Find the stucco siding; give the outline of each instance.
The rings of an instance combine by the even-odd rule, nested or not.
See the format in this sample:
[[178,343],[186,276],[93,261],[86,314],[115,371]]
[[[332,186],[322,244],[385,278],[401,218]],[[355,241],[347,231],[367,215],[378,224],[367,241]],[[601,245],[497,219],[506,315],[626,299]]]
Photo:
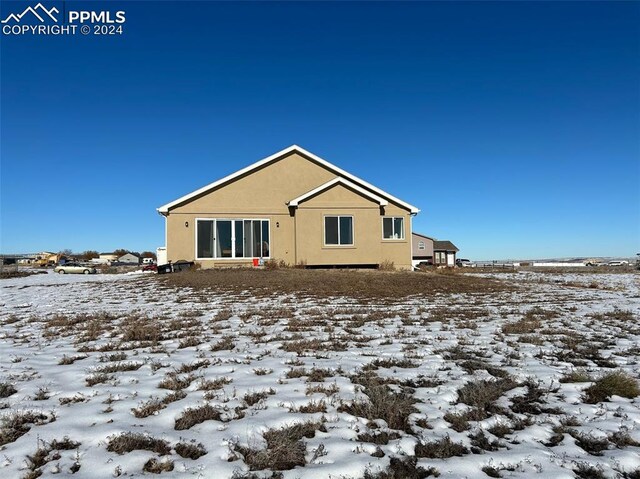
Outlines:
[[[294,152],[272,163],[170,209],[167,215],[167,258],[172,261],[196,259],[196,219],[269,219],[270,258],[283,261],[289,264],[305,263],[311,265],[380,264],[383,260],[392,261],[398,268],[409,268],[411,264],[410,218],[408,210],[391,203],[384,207],[372,199],[341,184],[337,184],[301,202],[297,208],[289,208],[286,203],[337,177],[336,173]],[[354,246],[328,246],[324,244],[324,219],[326,215],[353,215]],[[405,240],[382,240],[382,216],[404,216]],[[196,260],[204,267],[245,265],[251,263],[251,259],[226,259]]]

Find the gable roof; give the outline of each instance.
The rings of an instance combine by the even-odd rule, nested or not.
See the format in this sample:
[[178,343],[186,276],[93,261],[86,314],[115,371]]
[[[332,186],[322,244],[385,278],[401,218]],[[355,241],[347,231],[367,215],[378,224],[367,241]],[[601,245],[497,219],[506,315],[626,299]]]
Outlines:
[[388,205],[388,201],[378,196],[348,180],[341,177],[337,177],[312,190],[289,201],[287,204],[292,207],[297,207],[300,203],[313,196],[337,184],[341,184],[358,192],[376,202],[381,206],[385,206]]
[[435,241],[435,239],[426,235],[414,232],[412,232],[412,235],[418,237],[427,239],[431,241]]
[[440,240],[442,241],[435,240],[434,243],[434,250],[454,251],[456,252],[460,250],[451,242],[447,240]]
[[212,190],[215,188],[277,160],[294,152],[299,153],[335,173],[344,180],[348,180],[371,192],[375,195],[379,195],[407,209],[412,213],[417,214],[420,210],[414,206],[403,201],[351,174],[343,170],[297,145],[293,145],[269,156],[238,171],[179,198],[156,209],[159,213],[166,216],[171,208],[175,207]]

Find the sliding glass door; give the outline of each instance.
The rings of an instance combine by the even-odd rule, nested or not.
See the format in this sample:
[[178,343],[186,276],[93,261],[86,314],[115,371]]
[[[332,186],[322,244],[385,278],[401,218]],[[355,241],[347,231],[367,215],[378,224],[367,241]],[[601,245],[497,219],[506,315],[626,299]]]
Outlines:
[[216,249],[216,258],[232,258],[232,221],[228,220],[216,220],[216,233],[215,237]]
[[269,220],[259,219],[196,219],[196,249],[197,259],[240,258],[270,258],[270,239]]

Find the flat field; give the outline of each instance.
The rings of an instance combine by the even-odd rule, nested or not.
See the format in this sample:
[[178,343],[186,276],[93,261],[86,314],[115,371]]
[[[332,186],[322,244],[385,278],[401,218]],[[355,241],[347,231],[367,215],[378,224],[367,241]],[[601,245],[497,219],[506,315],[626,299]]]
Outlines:
[[367,478],[479,477],[640,478],[640,276],[635,273],[518,272],[493,274],[444,274],[280,269],[272,271],[203,271],[163,276],[140,274],[81,276],[46,274],[0,280],[0,478],[60,477],[101,478],[159,473],[166,477],[239,478]]

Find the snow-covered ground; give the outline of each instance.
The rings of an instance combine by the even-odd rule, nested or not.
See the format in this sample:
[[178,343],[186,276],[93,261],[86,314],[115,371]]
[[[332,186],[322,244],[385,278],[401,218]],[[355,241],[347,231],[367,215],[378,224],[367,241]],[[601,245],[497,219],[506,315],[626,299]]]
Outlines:
[[[408,472],[381,477],[393,458],[417,457],[417,465],[442,477],[640,477],[640,399],[608,394],[589,403],[584,391],[608,373],[618,372],[618,379],[637,381],[640,371],[640,294],[637,274],[501,273],[495,277],[519,285],[516,290],[483,295],[457,294],[411,299],[395,304],[340,298],[309,299],[290,295],[248,299],[164,286],[154,275],[39,275],[0,281],[0,477],[75,477],[98,478],[139,475],[162,470],[162,476],[326,478],[407,477]],[[275,464],[285,465],[281,476],[268,469]]]

